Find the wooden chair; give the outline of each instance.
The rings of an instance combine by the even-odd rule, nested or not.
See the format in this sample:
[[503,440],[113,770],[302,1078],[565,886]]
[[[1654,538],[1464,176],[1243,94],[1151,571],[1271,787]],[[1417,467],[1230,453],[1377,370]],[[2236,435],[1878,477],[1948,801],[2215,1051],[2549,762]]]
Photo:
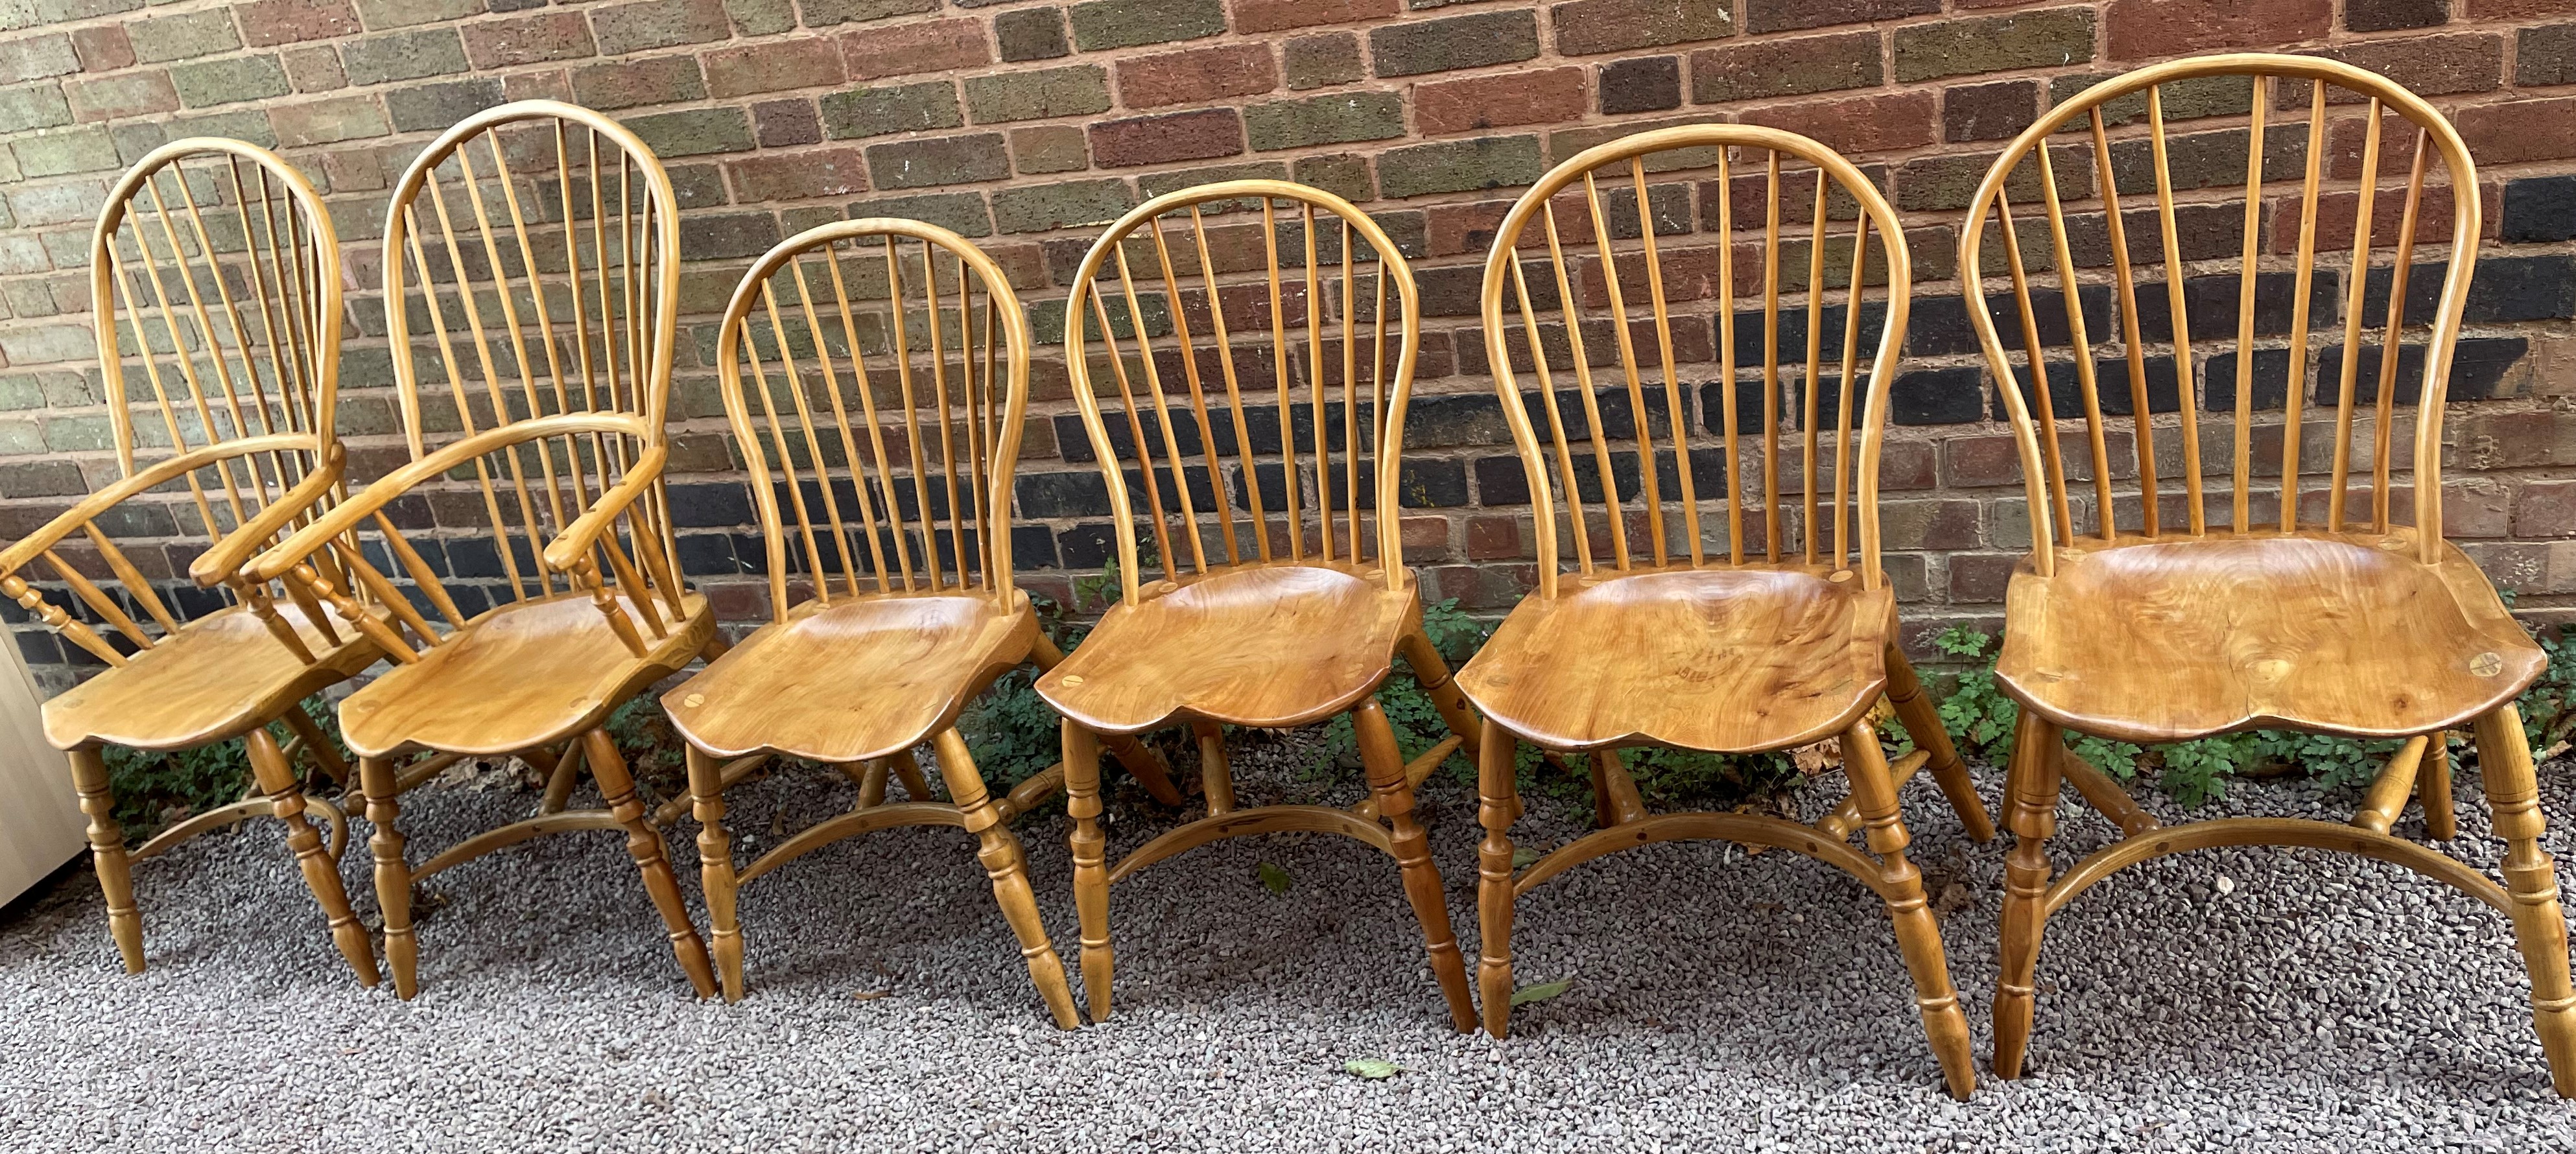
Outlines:
[[[1009,493],[1027,399],[1030,328],[1003,271],[970,242],[943,228],[901,219],[867,219],[821,225],[777,245],[746,273],[718,330],[722,391],[765,533],[773,620],[661,700],[685,740],[716,963],[728,1001],[742,997],[743,947],[735,909],[739,887],[794,858],[858,833],[907,825],[959,826],[975,836],[997,897],[1058,1024],[1079,1025],[1071,991],[1041,920],[1010,821],[1063,789],[1061,765],[1039,773],[995,800],[955,726],[959,713],[1002,674],[1029,661],[1048,669],[1063,657],[1043,631],[1028,596],[1012,584]],[[860,788],[855,808],[797,833],[739,870],[724,823],[724,788],[779,756],[835,765]],[[913,750],[929,742],[952,803],[933,800]],[[1130,738],[1120,755],[1170,794],[1162,766]],[[903,784],[906,801],[887,802],[888,773]]]
[[[309,601],[276,606],[269,583],[240,575],[241,559],[310,521],[342,495],[345,460],[334,426],[342,312],[339,252],[332,223],[312,185],[273,152],[239,141],[192,137],[153,149],[111,188],[92,239],[90,269],[98,355],[121,477],[0,552],[0,591],[107,669],[44,705],[46,738],[67,751],[114,937],[129,973],[146,966],[129,867],[198,834],[260,815],[275,815],[339,948],[366,986],[379,980],[368,936],[352,914],[336,864],[347,835],[343,814],[327,800],[307,796],[293,762],[304,755],[333,782],[346,782],[349,769],[300,702],[378,660],[374,642],[332,627]],[[240,738],[257,784],[245,800],[183,820],[129,853],[114,810],[101,744],[171,752]],[[137,369],[151,391],[140,422],[131,388]],[[180,542],[121,548],[112,537],[178,537]],[[156,587],[184,567],[204,589]],[[68,591],[70,610],[30,584],[30,576]],[[305,814],[321,810],[331,829],[328,847]],[[268,727],[282,720],[293,735],[282,747]],[[144,449],[170,453],[145,465]]]
[[[1480,758],[1480,995],[1487,1031],[1506,1035],[1513,987],[1509,944],[1515,899],[1572,866],[1625,847],[1709,837],[1796,851],[1843,868],[1887,900],[1925,1024],[1956,1096],[1974,1085],[1968,1038],[1898,811],[1897,786],[1927,765],[1975,838],[1993,836],[1983,805],[1896,641],[1896,600],[1881,569],[1876,480],[1888,393],[1906,327],[1912,266],[1891,207],[1859,171],[1818,142],[1777,130],[1712,124],[1650,131],[1589,149],[1558,165],[1516,203],[1498,229],[1481,289],[1484,337],[1532,501],[1539,585],[1460,672],[1457,683],[1486,719]],[[1636,745],[1732,754],[1782,750],[1840,737],[1851,796],[1814,825],[1741,812],[1647,815],[1615,750]],[[1763,313],[1759,385],[1715,388],[1718,454],[1691,445],[1689,395],[1677,365],[1668,281],[1717,298],[1719,382],[1738,381],[1735,293],[1758,269]],[[1509,827],[1521,812],[1513,773],[1517,741],[1589,756],[1601,827],[1514,873]],[[1783,293],[1804,295],[1805,351],[1793,417],[1803,449],[1793,478],[1782,468]],[[1707,168],[1701,218],[1724,223],[1705,246],[1657,239],[1659,214],[1688,219],[1689,183],[1650,188],[1646,173]],[[1886,696],[1918,748],[1890,768],[1869,714]],[[1709,543],[1702,496],[1726,502],[1723,541]],[[1760,218],[1759,247],[1739,249],[1738,224]],[[1574,572],[1562,574],[1561,529],[1573,540]],[[1875,861],[1847,843],[1864,823]],[[1825,360],[1827,328],[1839,329],[1839,359]],[[1876,328],[1875,349],[1863,360],[1863,327]],[[1519,391],[1523,372],[1536,376],[1535,396]],[[1745,486],[1758,463],[1760,500]],[[1657,210],[1678,190],[1685,208]],[[1790,234],[1803,210],[1807,237]],[[1803,261],[1785,255],[1803,238]]]
[[[1961,268],[1987,269],[1998,246],[2019,328],[2019,365],[1985,309],[1968,310],[1996,379],[2029,383],[2001,390],[2019,442],[2035,548],[2011,577],[1997,681],[2023,707],[2009,777],[2011,830],[1993,1065],[2004,1078],[2019,1074],[2033,1020],[2035,967],[2045,918],[2117,869],[2154,857],[2220,845],[2297,845],[2359,853],[2442,880],[2510,915],[2531,976],[2537,1025],[2561,1095],[2576,1092],[2576,997],[2530,756],[2513,702],[2545,663],[2474,563],[2442,537],[2441,413],[2481,222],[2475,170],[2460,138],[2432,106],[2375,73],[2311,56],[2227,55],[2160,64],[2104,82],[2050,112],[2009,146],[1979,188],[1961,240]],[[2177,742],[2254,727],[2403,740],[2349,826],[2281,818],[2219,819],[2163,828],[2062,742],[2066,731],[2137,743]],[[2419,785],[2432,837],[2454,837],[2445,733],[2474,728],[2497,833],[2508,841],[2503,887],[2461,863],[2387,832]],[[2129,835],[2052,879],[2046,843],[2064,781]],[[2414,405],[2410,525],[2392,468],[2405,348],[2411,341],[2423,367]],[[2176,153],[2243,149],[2243,183],[2194,191]],[[2233,271],[2189,276],[2216,223],[2233,219]],[[2166,121],[2176,105],[2229,118],[2218,131],[2171,138]],[[2206,397],[2197,388],[2194,336],[2224,322],[2233,334],[2207,362]],[[2444,249],[2438,297],[2418,258],[2419,235]],[[2095,331],[2078,297],[2105,296],[2118,322]],[[2300,171],[2296,197],[2264,201],[2266,180]],[[2108,249],[2088,264],[2069,245],[2089,229]],[[2394,224],[2393,263],[2374,264],[2375,239]],[[2332,426],[2305,422],[2309,402],[2332,408]],[[2303,442],[2330,444],[2324,479]],[[2023,230],[2046,233],[2036,256],[2023,252]],[[2320,259],[2320,246],[2348,248],[2348,263]]]
[[[1417,353],[1419,302],[1407,263],[1375,223],[1337,196],[1287,182],[1242,179],[1157,196],[1119,219],[1084,257],[1067,304],[1066,356],[1086,441],[1063,450],[1096,457],[1115,527],[1120,598],[1082,645],[1035,684],[1061,713],[1085,992],[1095,1022],[1111,1008],[1107,887],[1149,865],[1219,839],[1276,831],[1332,832],[1393,855],[1457,1028],[1476,1022],[1436,868],[1413,810],[1413,787],[1476,732],[1440,655],[1422,631],[1418,589],[1403,562],[1397,514],[1401,424]],[[1185,722],[1198,739],[1208,815],[1155,838],[1106,870],[1099,781],[1100,736],[1136,734]],[[1303,805],[1236,808],[1221,727],[1293,728],[1350,713],[1373,797],[1351,810]],[[1453,734],[1407,764],[1373,695],[1399,649],[1434,699]],[[1139,547],[1137,489],[1155,550],[1149,562]],[[1103,387],[1115,389],[1115,411],[1104,415]]]
[[[411,892],[418,880],[492,851],[556,830],[622,830],[676,953],[701,996],[716,990],[703,945],[687,916],[661,840],[603,723],[619,704],[720,645],[708,605],[677,573],[660,477],[677,302],[678,219],[673,189],[656,158],[634,134],[594,112],[550,101],[526,101],[477,112],[432,142],[397,185],[384,231],[384,310],[412,460],[249,564],[254,580],[285,578],[385,649],[397,667],[342,702],[342,735],[361,763],[389,960],[402,998],[417,991]],[[517,754],[551,778],[538,816],[476,835],[413,867],[398,827],[398,797],[461,758]],[[604,798],[600,810],[562,808],[585,763]],[[426,434],[452,428],[460,437],[432,451]]]

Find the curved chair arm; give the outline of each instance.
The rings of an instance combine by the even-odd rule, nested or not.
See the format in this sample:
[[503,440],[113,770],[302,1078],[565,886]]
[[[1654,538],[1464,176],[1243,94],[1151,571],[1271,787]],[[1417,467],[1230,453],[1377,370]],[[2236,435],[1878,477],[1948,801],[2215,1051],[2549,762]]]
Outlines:
[[544,550],[543,561],[548,568],[559,573],[572,573],[582,559],[589,555],[603,533],[640,497],[649,492],[659,479],[669,451],[665,445],[650,445],[617,485],[603,493],[586,512],[563,530]]
[[[0,550],[0,573],[12,572],[33,561],[74,532],[130,498],[189,473],[235,457],[264,452],[310,452],[314,440],[306,434],[276,434],[239,439],[170,457],[93,493],[48,522],[45,526]],[[323,470],[292,491],[274,507],[285,507],[303,497],[297,508],[311,500],[304,495],[313,482],[326,476],[336,479],[341,464],[336,458],[325,461]],[[227,544],[243,531],[238,530],[226,538]]]
[[314,510],[320,501],[344,479],[345,451],[334,440],[320,468],[248,521],[203,553],[190,566],[189,575],[201,587],[211,588],[231,581],[245,563],[296,518]]

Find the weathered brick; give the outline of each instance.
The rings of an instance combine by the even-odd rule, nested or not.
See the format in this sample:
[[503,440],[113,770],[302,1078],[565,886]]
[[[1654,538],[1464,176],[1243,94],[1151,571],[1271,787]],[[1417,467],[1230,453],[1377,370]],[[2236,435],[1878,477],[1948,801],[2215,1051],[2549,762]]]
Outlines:
[[2482,166],[2576,157],[2576,97],[2558,98],[2472,106],[2453,111],[2453,123],[2469,144],[2471,153]]
[[[1365,157],[1346,155],[1314,155],[1298,158],[1292,170],[1292,178],[1299,183],[1330,192],[1357,203],[1372,200],[1376,195],[1369,162]],[[1402,232],[1401,223],[1402,213],[1380,213],[1375,215],[1381,225],[1394,235]],[[1407,255],[1419,255],[1418,246]]]
[[838,139],[859,138],[930,129],[959,127],[965,122],[952,83],[943,80],[897,86],[866,87],[826,94],[820,101],[821,124],[831,137]]
[[1139,176],[1136,182],[1140,200],[1147,200],[1172,192],[1228,181],[1247,179],[1288,180],[1290,176],[1287,164],[1273,160],[1167,170]]
[[2332,0],[2109,0],[2103,17],[2106,58],[2113,60],[2131,60],[2241,47],[2270,48],[2325,36],[2332,20]]
[[1234,29],[1240,33],[1271,32],[1318,25],[1351,23],[1392,16],[1399,11],[1397,0],[1233,0]]
[[1032,8],[1007,11],[995,16],[995,31],[1002,61],[1013,62],[1060,58],[1071,52],[1061,9],[1052,8]]
[[119,158],[104,128],[96,126],[78,126],[20,136],[10,145],[25,176],[40,177],[119,168]]
[[614,55],[721,40],[731,35],[730,23],[721,0],[635,0],[595,9],[592,14],[592,24],[601,54]]
[[2504,185],[2500,239],[2508,243],[2544,243],[2576,239],[2576,174],[2515,179]]
[[265,99],[285,95],[290,89],[285,73],[274,56],[247,56],[179,64],[171,70],[171,80],[182,105],[191,108],[206,107],[249,100]]
[[2094,14],[2090,9],[2066,8],[2001,16],[1957,19],[1899,28],[1893,38],[1895,78],[1902,83],[1984,72],[2057,66],[2093,58],[2094,49]]
[[842,55],[829,41],[816,38],[765,43],[749,47],[711,51],[702,56],[708,93],[718,100],[753,94],[841,84],[844,76]]
[[1404,108],[1402,98],[1393,93],[1363,92],[1254,104],[1244,110],[1251,146],[1258,151],[1394,138],[1404,136]]
[[293,147],[331,143],[384,135],[390,131],[390,125],[376,101],[367,96],[348,96],[296,104],[278,105],[270,109],[270,119],[282,146]]
[[[763,148],[783,147],[820,142],[823,137],[820,119],[814,102],[803,99],[782,99],[753,105],[756,142]],[[953,115],[953,96],[950,103]]]
[[911,23],[847,34],[840,39],[849,75],[855,79],[875,79],[891,76],[964,68],[988,63],[991,58],[981,22],[970,17]]
[[110,25],[77,29],[69,34],[82,68],[90,72],[104,72],[127,68],[136,62],[130,41],[122,28]]
[[336,90],[347,87],[349,82],[338,53],[328,45],[313,45],[289,48],[280,54],[280,61],[296,93],[311,93]]
[[[2378,40],[2346,45],[2317,53],[2382,74],[2421,96],[2451,95],[2495,90],[2502,82],[2504,37],[2493,34],[2454,34]],[[2275,82],[2276,94],[2305,111],[2308,94],[2294,91],[2294,84]],[[2358,95],[2331,90],[2330,99],[2360,100]]]
[[1053,229],[1106,223],[1133,207],[1134,202],[1122,180],[1088,180],[1049,185],[1017,185],[995,191],[993,198],[993,211],[996,224],[1003,233],[1041,232]]
[[1015,170],[1021,174],[1042,174],[1082,170],[1089,164],[1085,133],[1080,127],[1069,125],[1046,125],[1014,129],[1009,135]]
[[965,79],[965,97],[969,114],[978,124],[1101,113],[1110,107],[1105,70],[1095,65],[1079,65],[1060,68],[1016,71]]
[[1004,136],[996,132],[875,144],[867,149],[872,183],[879,189],[894,190],[999,180],[1010,175]]
[[59,34],[48,34],[0,42],[0,84],[11,84],[73,73],[80,70],[81,63],[69,37]]
[[1239,154],[1245,150],[1245,134],[1240,114],[1233,108],[1215,108],[1179,113],[1096,122],[1088,127],[1094,162],[1102,167],[1124,167],[1165,162],[1208,159]]
[[129,43],[138,62],[150,64],[203,56],[238,48],[242,45],[229,10],[219,9],[150,18],[131,22],[126,27]]
[[54,85],[31,85],[9,89],[0,89],[0,132],[16,133],[73,123],[73,115],[63,89]]
[[2438,26],[2449,19],[2449,0],[2346,0],[2345,27],[2355,33]]
[[166,72],[144,72],[93,79],[68,81],[63,86],[62,97],[67,100],[72,118],[79,121],[96,121],[137,117],[176,110],[179,100]]
[[469,68],[462,42],[454,29],[432,28],[368,36],[342,45],[341,52],[344,68],[353,83],[364,85],[458,73]]
[[[458,21],[487,11],[487,0],[355,0],[356,15],[367,28],[380,30],[398,27]],[[502,4],[491,4],[489,9],[497,11],[507,10]]]
[[1548,8],[1557,51],[1567,55],[1588,55],[1723,38],[1734,33],[1730,0],[1572,0]]
[[1225,30],[1225,12],[1221,0],[1086,0],[1071,7],[1070,14],[1075,46],[1082,51],[1095,51],[1191,39],[1218,34]]
[[741,108],[719,107],[652,114],[627,118],[623,122],[663,159],[726,152],[749,151],[755,147],[747,114]]
[[2523,28],[2517,36],[2515,84],[2530,87],[2576,84],[2576,23]]
[[1582,68],[1568,67],[1485,76],[1415,86],[1414,93],[1417,132],[1425,136],[1438,136],[1501,127],[1579,119],[1586,103]]
[[1356,35],[1344,32],[1319,34],[1294,38],[1283,44],[1282,51],[1287,86],[1293,90],[1304,90],[1346,83],[1366,78],[1367,72]]
[[1675,56],[1658,56],[1623,60],[1601,66],[1597,79],[1599,110],[1606,115],[1675,109],[1681,104],[1680,66],[1682,58]]
[[1868,31],[1786,39],[1767,39],[1700,50],[1692,54],[1692,101],[1703,104],[1804,94],[1881,85],[1884,81],[1878,32]]
[[836,147],[776,155],[756,155],[727,164],[737,204],[756,204],[776,200],[796,200],[827,196],[840,196],[867,191],[864,156],[858,147]]
[[1534,183],[1544,171],[1538,137],[1523,135],[1480,138],[1396,148],[1381,155],[1378,167],[1382,196],[1395,199],[1438,193],[1482,190]]
[[928,13],[938,9],[938,0],[802,0],[800,7],[804,22],[809,27],[825,27],[838,24],[878,20],[895,16]]
[[473,113],[505,102],[506,97],[501,81],[490,78],[476,78],[399,89],[386,93],[385,102],[394,130],[400,132],[441,130]]
[[1942,94],[1943,139],[1952,142],[2011,139],[2036,121],[2039,86],[2036,81],[2020,80],[1946,88]]
[[1747,26],[1751,32],[1762,33],[1795,30],[1841,24],[1890,20],[1941,11],[1941,0],[1748,0]]
[[362,30],[358,17],[346,0],[255,0],[235,8],[244,40],[250,47],[271,47],[279,44],[326,39],[355,34]]
[[1230,97],[1268,92],[1278,85],[1277,68],[1268,44],[1263,43],[1237,43],[1123,60],[1118,65],[1119,98],[1130,108],[1142,109],[1181,104],[1204,104]]
[[1370,39],[1376,76],[1397,77],[1529,60],[1538,55],[1539,43],[1534,12],[1525,10],[1482,13],[1395,24],[1372,29]]
[[469,24],[462,29],[470,64],[479,70],[592,56],[596,51],[588,22],[581,11],[551,11],[530,16]]
[[702,100],[709,94],[701,75],[698,58],[687,56],[665,56],[630,60],[609,61],[572,69],[570,79],[575,102],[600,110],[614,110],[638,106]]
[[1900,93],[1791,104],[1755,105],[1741,113],[1743,122],[1788,130],[1809,136],[1847,155],[1928,145],[1937,137],[1933,95],[1928,92]]

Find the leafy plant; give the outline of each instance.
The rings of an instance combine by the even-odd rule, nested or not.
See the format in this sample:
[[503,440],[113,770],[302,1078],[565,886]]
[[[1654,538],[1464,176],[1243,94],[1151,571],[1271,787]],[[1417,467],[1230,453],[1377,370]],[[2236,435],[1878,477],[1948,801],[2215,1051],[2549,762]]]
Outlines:
[[[106,746],[102,752],[115,802],[113,814],[131,844],[140,844],[173,822],[241,800],[254,781],[245,748],[241,740],[227,740],[189,749],[165,752]],[[318,695],[303,702],[302,707],[346,760],[346,749],[340,745],[335,710]],[[283,723],[272,723],[271,733],[283,746],[292,736]],[[299,755],[298,765],[311,764]]]

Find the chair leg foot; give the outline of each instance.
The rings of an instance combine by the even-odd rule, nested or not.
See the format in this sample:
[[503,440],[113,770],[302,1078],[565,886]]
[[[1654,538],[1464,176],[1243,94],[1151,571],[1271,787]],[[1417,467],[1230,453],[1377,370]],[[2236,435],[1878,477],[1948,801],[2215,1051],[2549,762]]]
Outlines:
[[111,932],[126,972],[137,975],[145,970],[139,911],[134,900],[130,863],[121,826],[113,819],[114,801],[100,747],[90,746],[70,752],[70,764],[80,808],[88,818],[86,834],[91,850],[93,865],[105,898]]
[[1422,927],[1430,965],[1450,1009],[1455,1028],[1461,1033],[1472,1032],[1479,1024],[1462,955],[1455,940],[1441,877],[1430,855],[1425,832],[1413,815],[1414,795],[1405,778],[1404,763],[1390,725],[1373,697],[1351,711],[1366,774],[1379,804],[1379,814],[1391,824],[1393,848],[1407,896]]
[[1100,768],[1101,746],[1096,736],[1070,720],[1061,722],[1062,747],[1069,812],[1074,824],[1069,840],[1073,866],[1073,883],[1081,934],[1080,965],[1091,1022],[1104,1022],[1110,1014],[1114,956],[1109,935],[1108,914],[1109,887],[1105,865],[1105,834],[1101,828]]
[[[702,887],[710,915],[711,951],[726,1002],[740,1002],[744,991],[743,964],[744,950],[737,918],[737,876],[733,863],[729,834],[723,823],[726,809],[722,794],[722,762],[691,746],[685,751],[694,815],[702,828],[697,841],[700,856]],[[876,779],[882,785],[882,770]]]
[[381,981],[368,933],[355,917],[335,859],[326,851],[321,834],[306,817],[307,800],[283,751],[265,727],[251,729],[243,738],[253,773],[285,833],[286,841],[309,889],[324,912],[333,941],[364,987],[375,988]]
[[1994,1047],[1992,1067],[1999,1078],[2019,1078],[2035,1016],[2035,972],[2044,927],[2046,895],[2053,870],[2045,846],[2054,829],[2056,807],[2062,787],[2060,764],[2055,754],[2062,743],[2062,730],[2024,710],[2016,732],[2014,752],[2008,768],[2007,822],[2015,835],[2015,845],[2007,860],[2000,938],[2000,970],[1994,1004]]
[[1023,850],[1017,838],[1003,825],[962,736],[953,728],[940,731],[934,740],[940,770],[952,801],[964,816],[964,828],[979,839],[978,855],[993,885],[996,900],[1020,944],[1034,983],[1059,1027],[1073,1030],[1082,1024],[1063,967],[1045,929],[1026,870]]
[[2495,832],[2508,842],[2502,870],[2513,902],[2512,920],[2531,983],[2535,1026],[2550,1065],[2554,1089],[2562,1097],[2576,1097],[2576,991],[2571,991],[2569,944],[2553,859],[2538,847],[2546,825],[2538,804],[2536,777],[2518,708],[2508,705],[2475,720],[2482,782],[2493,812]]
[[374,877],[385,934],[385,959],[399,999],[410,1000],[417,994],[417,950],[411,916],[411,877],[406,858],[406,840],[398,828],[397,769],[388,758],[361,758],[360,779],[367,801],[367,816],[374,829],[369,843],[374,862]]
[[628,833],[627,846],[652,901],[664,922],[674,954],[699,997],[713,996],[719,991],[705,945],[687,914],[659,829],[652,827],[644,807],[635,794],[634,782],[622,756],[604,729],[593,729],[584,735],[586,762],[601,790],[607,808]]
[[1905,854],[1911,838],[1900,818],[1895,789],[1873,726],[1865,720],[1852,726],[1842,737],[1847,773],[1866,824],[1867,842],[1880,859],[1881,878],[1897,941],[1916,991],[1916,1000],[1930,1045],[1940,1063],[1949,1092],[1956,1098],[1966,1099],[1974,1088],[1975,1074],[1967,1027],[1949,974],[1938,926],[1930,911],[1918,871]]
[[1508,1037],[1513,987],[1513,968],[1510,941],[1514,920],[1513,847],[1508,831],[1518,811],[1515,773],[1516,739],[1498,724],[1488,720],[1483,724],[1478,758],[1479,778],[1479,823],[1486,833],[1479,849],[1478,911],[1481,945],[1476,981],[1483,1028],[1494,1038]]

